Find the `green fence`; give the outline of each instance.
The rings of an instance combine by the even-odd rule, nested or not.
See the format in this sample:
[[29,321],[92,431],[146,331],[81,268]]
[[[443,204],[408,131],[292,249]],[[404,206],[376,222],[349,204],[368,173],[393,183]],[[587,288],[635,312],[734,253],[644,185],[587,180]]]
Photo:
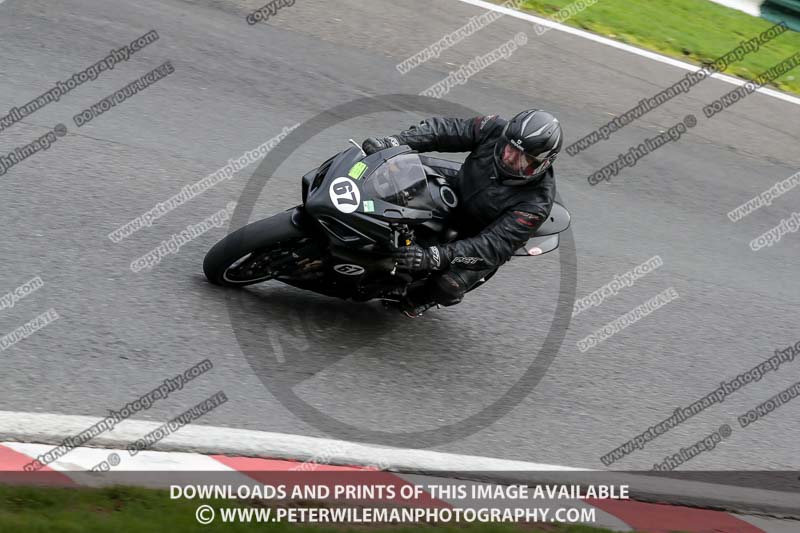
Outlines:
[[774,22],[779,22],[784,21],[792,30],[800,32],[800,0],[766,0],[761,6],[761,17]]

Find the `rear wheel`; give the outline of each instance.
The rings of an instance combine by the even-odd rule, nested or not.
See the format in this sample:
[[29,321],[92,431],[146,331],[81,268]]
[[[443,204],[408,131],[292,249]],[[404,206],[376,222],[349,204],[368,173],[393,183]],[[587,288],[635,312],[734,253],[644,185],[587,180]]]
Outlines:
[[242,227],[219,241],[207,254],[203,264],[204,272],[209,281],[215,284],[225,286],[245,286],[281,277],[291,278],[293,273],[303,266],[308,267],[313,261],[307,257],[301,257],[297,252],[313,245],[313,239],[292,222],[293,209]]

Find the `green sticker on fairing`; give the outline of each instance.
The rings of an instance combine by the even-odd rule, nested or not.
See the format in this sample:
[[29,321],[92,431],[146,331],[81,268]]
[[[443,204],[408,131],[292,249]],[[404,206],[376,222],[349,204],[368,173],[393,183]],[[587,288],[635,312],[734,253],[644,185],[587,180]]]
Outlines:
[[361,178],[361,177],[368,167],[362,162],[358,162],[352,166],[348,173],[348,176],[356,180]]
[[373,201],[369,200],[371,201],[364,201],[363,204],[363,208],[364,212],[374,212],[374,205]]

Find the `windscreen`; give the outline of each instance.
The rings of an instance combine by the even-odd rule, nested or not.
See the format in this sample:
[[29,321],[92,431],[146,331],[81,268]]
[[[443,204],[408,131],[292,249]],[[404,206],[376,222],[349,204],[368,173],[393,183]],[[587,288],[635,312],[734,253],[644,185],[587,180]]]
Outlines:
[[431,200],[428,190],[427,178],[419,157],[415,154],[407,154],[396,156],[388,160],[367,177],[361,188],[362,196],[383,200],[389,203],[403,207],[420,208],[430,208]]

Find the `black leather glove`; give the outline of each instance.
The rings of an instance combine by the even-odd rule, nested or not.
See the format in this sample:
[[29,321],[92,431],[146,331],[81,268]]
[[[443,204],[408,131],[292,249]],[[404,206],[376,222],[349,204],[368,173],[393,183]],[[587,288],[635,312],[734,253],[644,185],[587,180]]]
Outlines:
[[404,270],[415,271],[433,271],[446,269],[450,262],[449,257],[444,253],[443,249],[437,246],[432,246],[428,248],[423,248],[417,245],[413,245],[397,249],[393,254],[393,256],[397,263],[397,267]]
[[370,155],[381,150],[394,146],[399,146],[400,143],[397,137],[389,136],[390,137],[376,138],[367,138],[362,144],[363,151],[368,155]]

